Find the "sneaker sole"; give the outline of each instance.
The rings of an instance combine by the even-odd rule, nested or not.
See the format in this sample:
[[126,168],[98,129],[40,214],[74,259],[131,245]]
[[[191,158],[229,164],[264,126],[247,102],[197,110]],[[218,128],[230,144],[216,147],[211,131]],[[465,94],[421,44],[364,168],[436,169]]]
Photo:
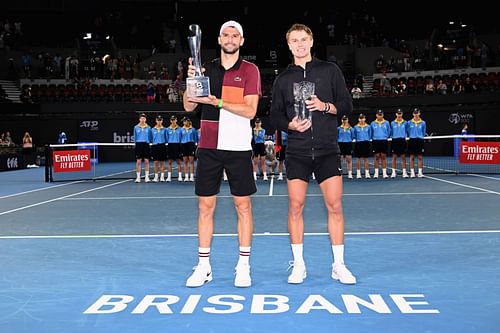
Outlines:
[[336,280],[343,284],[349,285],[353,285],[357,283],[356,279],[354,282],[346,282],[341,280],[337,275],[332,273],[331,278],[332,276],[332,279]]
[[235,287],[242,288],[250,287],[252,283],[251,282],[251,281],[247,283],[237,284],[235,281],[234,285]]
[[304,273],[304,275],[302,279],[303,280],[297,281],[290,281],[290,279],[288,279],[288,283],[291,284],[299,284],[303,283],[307,276],[307,273]]
[[202,284],[195,284],[197,285],[193,284],[189,285],[190,284],[186,283],[186,287],[190,287],[191,288],[196,287],[200,287],[213,280],[213,277],[211,273],[210,273]]

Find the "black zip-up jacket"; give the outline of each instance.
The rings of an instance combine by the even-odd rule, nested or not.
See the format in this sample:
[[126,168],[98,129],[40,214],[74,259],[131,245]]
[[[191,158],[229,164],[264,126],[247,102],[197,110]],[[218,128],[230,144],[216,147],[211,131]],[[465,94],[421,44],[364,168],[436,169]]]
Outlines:
[[[270,115],[273,126],[279,130],[285,130],[289,132],[287,154],[315,157],[340,152],[337,141],[338,133],[338,118],[351,113],[353,108],[352,97],[347,89],[342,71],[336,64],[313,58],[306,66],[305,71],[302,66],[291,65],[275,79],[273,86],[272,99]],[[334,104],[337,110],[336,115],[319,111],[312,111],[312,127],[303,133],[287,129],[289,122],[295,117],[293,89],[293,83],[303,81],[315,82],[315,95],[322,101]]]

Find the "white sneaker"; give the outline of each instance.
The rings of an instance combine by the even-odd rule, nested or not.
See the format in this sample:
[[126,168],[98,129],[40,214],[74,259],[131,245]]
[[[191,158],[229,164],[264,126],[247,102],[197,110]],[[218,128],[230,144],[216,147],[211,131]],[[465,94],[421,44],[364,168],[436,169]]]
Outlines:
[[146,183],[151,181],[148,175],[147,177],[146,175],[145,180]]
[[185,182],[189,181],[189,176],[186,174],[184,179],[184,183]]
[[198,265],[194,267],[194,271],[191,276],[187,279],[186,284],[187,287],[199,287],[211,281],[212,281],[213,278],[211,270],[211,266],[206,264],[198,264]]
[[356,277],[352,275],[352,274],[344,264],[332,264],[332,272],[331,277],[336,280],[337,280],[343,284],[356,284]]
[[424,177],[423,173],[420,173],[420,171],[417,175],[418,178],[423,178]]
[[264,181],[268,181],[268,177],[267,174],[264,174],[263,179]]
[[408,175],[406,171],[404,171],[402,175],[403,178],[408,178]]
[[179,182],[182,182],[183,181],[182,176],[182,174],[179,174],[178,179]]
[[234,285],[237,287],[249,287],[251,286],[250,265],[246,264],[238,264],[235,269],[235,276]]
[[348,177],[347,175],[348,179],[353,179],[353,177],[352,172],[348,172]]
[[379,174],[379,172],[377,168],[374,173],[373,178],[378,178]]
[[158,182],[159,181],[158,176],[156,173],[153,179],[153,182]]
[[396,171],[393,170],[391,174],[391,178],[396,178]]
[[166,182],[171,182],[171,178],[169,175],[166,180]]
[[278,177],[278,181],[282,181],[283,180],[283,176],[281,173]]
[[365,178],[368,179],[372,178],[371,177],[369,172],[366,172],[365,174]]
[[410,178],[415,178],[415,173],[413,169],[410,171]]
[[288,283],[293,284],[298,284],[303,283],[303,282],[307,275],[306,270],[305,264],[295,264],[295,262],[290,260],[289,265],[290,265],[288,269],[292,268],[292,272],[289,276],[288,279]]
[[383,178],[386,179],[390,177],[388,176],[386,171],[384,168],[383,173]]
[[135,182],[136,183],[140,183],[141,182],[141,178],[140,177],[136,177]]
[[362,178],[361,174],[362,173],[358,171],[356,175],[357,180],[358,179],[361,179]]
[[160,178],[160,182],[165,182],[165,180],[164,175],[161,175]]
[[195,175],[191,174],[189,180],[190,182],[194,182],[194,176]]

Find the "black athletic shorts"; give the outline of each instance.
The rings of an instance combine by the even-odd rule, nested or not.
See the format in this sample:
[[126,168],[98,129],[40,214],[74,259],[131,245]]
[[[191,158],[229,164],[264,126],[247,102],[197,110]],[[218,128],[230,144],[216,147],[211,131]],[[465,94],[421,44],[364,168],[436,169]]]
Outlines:
[[181,144],[179,143],[169,143],[167,147],[167,159],[170,160],[176,160],[181,158]]
[[165,161],[167,156],[167,148],[166,144],[156,144],[151,146],[151,151],[152,159],[155,161]]
[[198,148],[196,151],[197,163],[195,183],[195,193],[199,196],[211,196],[219,193],[224,169],[226,172],[231,193],[233,196],[249,196],[257,191],[256,185],[253,176],[252,151],[229,151],[223,150]]
[[424,139],[416,138],[410,138],[408,142],[408,153],[412,155],[418,155],[423,154],[424,150]]
[[352,155],[353,148],[352,150],[353,145],[352,142],[339,142],[338,145],[339,143],[340,153],[341,151],[340,155],[344,156],[348,155]]
[[325,180],[334,176],[341,176],[342,172],[340,154],[332,154],[320,156],[316,156],[315,158],[293,155],[288,154],[286,158],[286,171],[287,179],[291,180],[294,179],[300,179],[308,182],[313,172],[314,172],[316,180],[319,184]]
[[136,159],[150,159],[151,157],[150,147],[149,143],[145,142],[136,142],[135,145],[135,155]]
[[253,148],[253,157],[258,157],[260,156],[265,157],[266,155],[265,144],[263,143],[255,143],[254,147]]
[[370,142],[368,141],[360,141],[355,143],[355,149],[354,147],[355,156],[359,158],[368,158],[370,154]]
[[195,154],[196,147],[194,142],[187,142],[181,144],[182,155],[183,157],[190,156],[194,156]]
[[406,139],[404,138],[393,138],[391,144],[391,150],[393,154],[401,155],[402,154],[406,154],[406,149],[407,151],[406,144]]
[[388,140],[374,140],[373,139],[372,144],[373,153],[377,154],[378,153],[382,153],[387,154],[388,150]]

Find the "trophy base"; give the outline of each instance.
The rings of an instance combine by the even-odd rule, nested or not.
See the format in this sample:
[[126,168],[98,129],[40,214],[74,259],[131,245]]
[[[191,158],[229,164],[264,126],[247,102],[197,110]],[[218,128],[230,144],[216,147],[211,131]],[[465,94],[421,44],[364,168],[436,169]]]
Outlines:
[[200,77],[190,77],[186,78],[186,93],[188,97],[206,97],[210,95],[210,86],[209,77],[202,76]]

